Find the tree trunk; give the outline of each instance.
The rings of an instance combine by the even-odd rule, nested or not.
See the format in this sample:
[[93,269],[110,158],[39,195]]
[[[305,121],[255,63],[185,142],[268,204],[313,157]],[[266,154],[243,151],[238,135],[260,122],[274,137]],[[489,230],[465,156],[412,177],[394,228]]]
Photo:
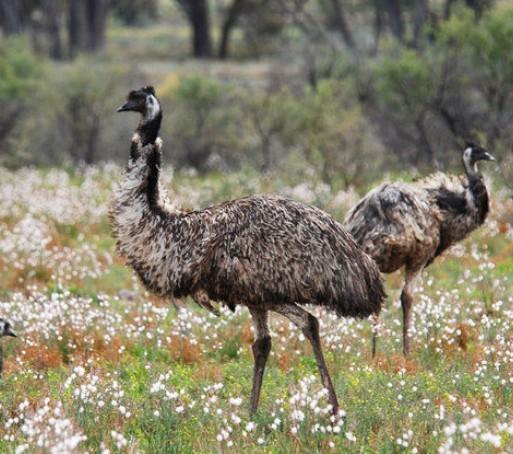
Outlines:
[[86,48],[86,26],[85,22],[86,14],[85,4],[83,0],[69,0],[68,15],[68,28],[69,58],[74,59],[78,52]]
[[220,42],[219,46],[218,55],[220,59],[224,59],[228,58],[229,54],[229,46],[231,33],[237,21],[239,16],[243,9],[245,4],[245,0],[233,0],[231,5],[227,12],[226,16],[222,25]]
[[483,12],[487,5],[487,2],[483,0],[465,0],[466,5],[474,11],[475,16],[476,20],[479,20],[482,16]]
[[343,9],[341,5],[340,0],[330,0],[332,6],[333,16],[333,20],[335,25],[337,29],[340,33],[346,45],[352,50],[353,50],[355,46],[352,34],[347,23]]
[[428,11],[428,0],[415,0],[414,16],[413,35],[413,43],[414,47],[417,47],[419,38],[420,38],[426,19]]
[[59,13],[55,0],[45,0],[43,4],[44,12],[46,17],[44,22],[46,31],[49,41],[49,55],[51,59],[61,60],[63,57],[62,43],[60,34]]
[[387,12],[389,24],[390,29],[393,35],[398,41],[402,42],[404,35],[404,24],[402,14],[401,7],[398,0],[383,0],[385,8]]
[[207,58],[211,56],[212,50],[209,13],[207,0],[192,0],[195,6],[192,20],[193,32],[193,55],[198,58]]
[[87,15],[86,19],[87,31],[87,50],[94,52],[102,49],[105,43],[106,22],[109,4],[109,0],[86,0],[86,9]]
[[6,35],[10,35],[20,33],[22,28],[20,19],[19,10],[19,6],[16,0],[0,0],[0,16],[1,26],[3,31]]
[[380,0],[374,0],[374,24],[373,22],[374,40],[372,54],[376,54],[378,52],[380,39],[383,26],[383,19],[382,6]]
[[185,13],[190,23],[192,31],[192,46],[193,56],[197,58],[209,58],[212,54],[212,45],[210,29],[210,24],[208,2],[207,0],[176,0]]
[[453,4],[454,4],[455,0],[446,0],[444,8],[444,16],[445,20],[448,20],[450,18]]

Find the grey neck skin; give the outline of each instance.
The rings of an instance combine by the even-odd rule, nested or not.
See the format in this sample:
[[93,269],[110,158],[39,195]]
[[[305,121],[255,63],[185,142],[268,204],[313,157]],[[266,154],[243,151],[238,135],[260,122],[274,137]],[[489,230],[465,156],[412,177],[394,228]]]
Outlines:
[[477,166],[477,162],[472,160],[472,151],[470,147],[464,151],[463,156],[463,162],[465,170],[467,177],[471,178],[472,177],[476,177],[480,176]]
[[140,135],[143,146],[154,143],[158,136],[159,131],[162,119],[162,110],[159,101],[153,96],[149,96],[146,102],[146,110],[141,120],[137,129],[137,133]]

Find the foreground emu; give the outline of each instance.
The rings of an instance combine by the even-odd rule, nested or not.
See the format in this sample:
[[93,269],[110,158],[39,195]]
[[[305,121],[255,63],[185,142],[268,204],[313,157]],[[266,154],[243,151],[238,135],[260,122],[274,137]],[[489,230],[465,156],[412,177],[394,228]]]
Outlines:
[[160,105],[151,86],[129,93],[127,102],[117,110],[139,112],[142,118],[132,140],[129,164],[124,178],[117,191],[111,213],[118,251],[135,271],[149,290],[160,295],[182,297],[189,295],[202,306],[214,312],[211,300],[224,303],[233,310],[238,303],[248,308],[253,320],[256,336],[252,349],[255,361],[250,410],[253,414],[257,408],[264,369],[271,347],[271,341],[268,324],[268,312],[273,311],[283,315],[300,328],[312,346],[324,387],[328,390],[330,403],[334,412],[338,411],[337,399],[321,349],[318,320],[300,306],[307,304],[324,306],[340,316],[364,317],[379,313],[384,297],[384,291],[378,267],[356,244],[340,225],[323,211],[283,198],[272,196],[256,196],[230,201],[198,211],[186,212],[173,211],[166,207],[159,186],[161,144],[157,137],[162,117]]
[[[468,144],[463,153],[463,160],[466,176],[447,175],[439,172],[413,183],[386,183],[371,191],[347,214],[345,226],[359,244],[377,263],[382,272],[391,273],[405,266],[405,280],[401,296],[403,315],[403,350],[406,356],[409,352],[409,338],[410,312],[413,300],[411,295],[415,279],[426,266],[432,263],[434,259],[454,243],[460,241],[484,222],[489,209],[488,195],[484,181],[477,168],[477,161],[495,159],[478,145]],[[374,335],[373,344],[374,355],[376,340]]]

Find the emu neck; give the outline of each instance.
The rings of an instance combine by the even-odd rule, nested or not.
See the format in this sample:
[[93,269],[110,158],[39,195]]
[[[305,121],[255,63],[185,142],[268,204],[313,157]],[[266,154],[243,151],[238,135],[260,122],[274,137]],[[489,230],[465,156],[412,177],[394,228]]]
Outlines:
[[151,117],[147,115],[143,116],[136,131],[140,135],[143,146],[155,143],[156,139],[157,139],[162,119],[162,113],[160,108],[158,112],[155,116]]
[[465,172],[469,180],[474,177],[480,177],[476,162],[471,160],[470,156],[463,156],[463,161]]
[[124,194],[125,202],[127,206],[136,205],[147,214],[162,214],[159,185],[161,161],[161,154],[157,145],[153,144],[149,144],[138,151],[137,156],[132,157],[129,163],[124,183],[122,184],[127,190]]
[[477,221],[479,225],[483,224],[486,218],[489,211],[489,199],[486,186],[485,185],[483,177],[477,172],[472,175],[469,175],[469,185],[468,190],[474,202],[475,206],[477,210]]
[[476,210],[477,222],[480,226],[485,220],[489,210],[489,200],[487,190],[482,175],[479,173],[476,162],[464,156],[463,161],[465,170],[469,183],[467,191],[470,198],[471,198]]

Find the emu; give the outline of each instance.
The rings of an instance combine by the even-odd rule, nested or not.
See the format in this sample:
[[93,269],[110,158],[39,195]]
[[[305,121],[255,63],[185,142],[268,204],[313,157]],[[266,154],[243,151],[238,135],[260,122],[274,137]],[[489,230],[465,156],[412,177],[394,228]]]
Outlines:
[[341,316],[365,317],[379,313],[385,295],[378,267],[357,245],[341,225],[323,211],[285,198],[259,195],[225,202],[202,210],[187,212],[176,211],[167,207],[159,185],[161,158],[161,141],[157,138],[163,111],[152,87],[144,87],[129,93],[126,103],[117,110],[141,113],[141,119],[131,142],[130,157],[126,173],[115,194],[111,217],[118,253],[123,256],[149,290],[159,295],[179,297],[190,296],[202,307],[215,312],[211,301],[225,304],[233,311],[237,305],[246,305],[252,318],[256,335],[253,345],[254,369],[249,414],[254,414],[257,409],[265,366],[271,347],[268,314],[273,311],[286,317],[300,329],[311,344],[323,385],[328,391],[328,399],[334,413],[338,413],[338,402],[321,347],[318,320],[301,306],[308,304],[323,306]]
[[[17,337],[13,330],[10,322],[2,318],[0,318],[0,337]],[[2,376],[3,370],[3,347],[0,343],[0,377]]]
[[[453,244],[463,239],[484,222],[489,210],[488,193],[482,176],[478,171],[477,162],[495,160],[493,156],[477,145],[470,143],[464,148],[463,161],[466,176],[448,175],[438,172],[411,184],[399,182],[383,184],[368,193],[346,216],[345,226],[357,242],[376,262],[383,273],[391,273],[403,267],[405,268],[404,284],[401,295],[401,301],[403,316],[403,353],[408,356],[410,349],[409,339],[410,313],[413,301],[412,294],[415,281],[422,269],[431,264],[433,260]],[[374,330],[372,351],[374,357],[376,350],[376,330]]]

